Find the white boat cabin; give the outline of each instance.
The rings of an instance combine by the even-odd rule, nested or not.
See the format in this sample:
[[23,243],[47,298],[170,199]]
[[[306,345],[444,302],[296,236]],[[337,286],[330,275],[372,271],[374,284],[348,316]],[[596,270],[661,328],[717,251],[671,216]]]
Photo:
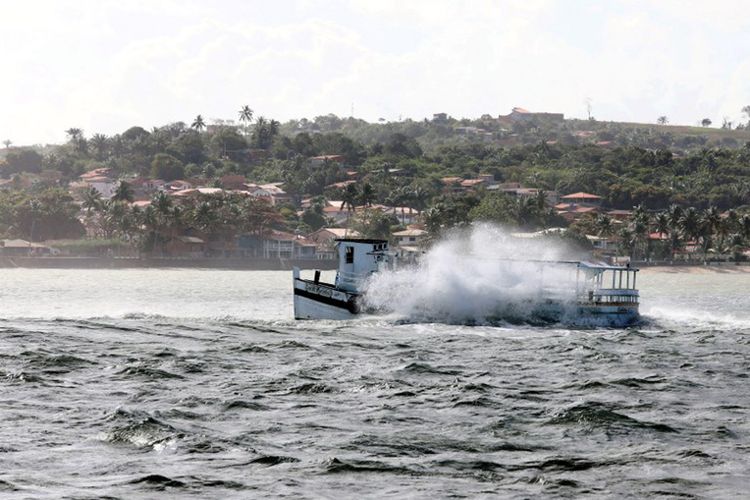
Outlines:
[[337,246],[339,264],[336,276],[335,288],[352,292],[362,292],[361,287],[370,275],[383,269],[391,264],[391,255],[388,250],[388,240],[366,239],[337,239]]
[[626,303],[637,304],[639,300],[639,294],[636,284],[638,268],[602,265],[585,262],[580,262],[577,266],[577,284],[576,288],[579,301],[598,303]]

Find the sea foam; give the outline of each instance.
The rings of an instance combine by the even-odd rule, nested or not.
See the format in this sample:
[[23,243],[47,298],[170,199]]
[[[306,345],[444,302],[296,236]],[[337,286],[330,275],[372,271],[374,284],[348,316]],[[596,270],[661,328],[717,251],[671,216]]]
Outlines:
[[365,301],[367,306],[380,312],[390,313],[410,320],[458,323],[481,323],[503,321],[517,322],[536,321],[544,318],[540,306],[552,299],[562,308],[573,301],[575,293],[575,266],[555,266],[548,262],[571,257],[571,252],[558,239],[549,237],[533,238],[513,237],[509,231],[499,227],[483,224],[450,235],[434,245],[415,266],[377,273],[368,282]]

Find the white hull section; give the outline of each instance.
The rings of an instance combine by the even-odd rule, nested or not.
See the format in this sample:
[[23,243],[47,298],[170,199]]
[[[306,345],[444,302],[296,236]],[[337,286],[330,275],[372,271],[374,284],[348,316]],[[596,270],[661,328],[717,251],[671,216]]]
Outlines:
[[294,311],[295,319],[322,320],[346,320],[355,318],[357,316],[346,309],[322,303],[312,299],[296,295],[294,297]]
[[356,303],[359,294],[338,289],[330,284],[301,279],[294,277],[294,319],[341,320],[351,319],[355,317],[358,311]]

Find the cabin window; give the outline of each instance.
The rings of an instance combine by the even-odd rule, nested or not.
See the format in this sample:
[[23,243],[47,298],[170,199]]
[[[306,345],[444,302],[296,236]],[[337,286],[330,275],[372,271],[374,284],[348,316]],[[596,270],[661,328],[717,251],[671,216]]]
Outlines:
[[347,246],[345,250],[345,263],[350,264],[354,263],[354,247],[348,246]]

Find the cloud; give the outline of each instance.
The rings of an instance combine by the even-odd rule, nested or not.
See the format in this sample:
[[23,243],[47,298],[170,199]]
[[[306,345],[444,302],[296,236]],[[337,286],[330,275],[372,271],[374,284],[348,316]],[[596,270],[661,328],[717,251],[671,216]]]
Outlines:
[[260,114],[281,120],[330,113],[347,115],[353,102],[356,115],[367,119],[409,117],[420,118],[442,110],[458,117],[505,113],[514,105],[584,116],[584,98],[592,97],[597,119],[651,121],[665,113],[673,123],[693,123],[705,117],[739,116],[739,109],[750,100],[747,90],[748,17],[736,15],[742,1],[689,4],[678,2],[615,1],[604,4],[573,0],[442,1],[422,0],[248,2],[229,0],[213,3],[175,0],[119,2],[89,0],[75,3],[50,1],[17,4],[0,18],[0,45],[11,48],[4,54],[5,78],[0,79],[0,137],[19,143],[61,141],[70,126],[112,134],[135,124],[150,127],[178,120],[189,121],[199,113],[208,118],[235,119],[239,107],[247,103]]

